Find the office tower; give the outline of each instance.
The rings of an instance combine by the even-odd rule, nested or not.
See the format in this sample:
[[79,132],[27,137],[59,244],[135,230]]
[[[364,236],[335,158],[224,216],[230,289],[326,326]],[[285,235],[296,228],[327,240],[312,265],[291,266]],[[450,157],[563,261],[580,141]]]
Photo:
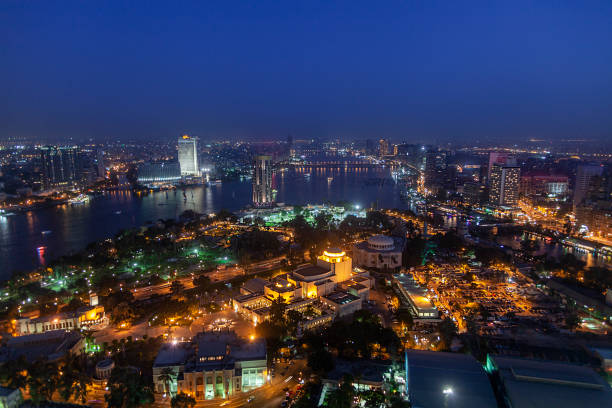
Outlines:
[[587,193],[589,190],[592,179],[597,176],[601,176],[603,172],[603,167],[599,165],[589,164],[591,165],[582,165],[578,166],[576,176],[574,190],[573,205],[576,206],[582,203],[586,197]]
[[484,201],[486,201],[486,190],[485,186],[477,182],[465,182],[464,185],[463,194],[464,202],[471,205],[476,205],[480,204]]
[[198,157],[198,151],[197,147],[198,143],[198,138],[189,137],[188,135],[183,135],[178,141],[178,158],[182,177],[183,176],[200,176],[200,171]]
[[489,197],[489,202],[494,205],[503,206],[516,206],[518,203],[519,195],[520,173],[520,168],[515,166],[507,166],[499,164],[493,164],[491,171]]
[[436,193],[442,187],[443,187],[446,181],[447,157],[446,152],[434,151],[428,151],[425,155],[425,186],[430,192]]
[[105,177],[106,173],[106,169],[104,163],[104,152],[100,149],[98,149],[96,153],[96,161],[97,173],[98,177],[103,178]]
[[75,146],[46,146],[41,148],[41,164],[43,189],[48,189],[58,187],[70,188],[80,183],[82,176],[82,170],[80,153],[80,149]]
[[272,179],[272,163],[271,156],[263,155],[255,157],[253,181],[253,204],[256,206],[267,206],[273,204]]
[[511,167],[512,166],[516,166],[516,158],[509,153],[499,152],[489,152],[489,159],[487,179],[490,180],[491,178],[492,169],[494,164],[498,164],[507,166]]
[[380,139],[379,142],[379,157],[383,157],[389,154],[389,145],[388,140],[384,139]]

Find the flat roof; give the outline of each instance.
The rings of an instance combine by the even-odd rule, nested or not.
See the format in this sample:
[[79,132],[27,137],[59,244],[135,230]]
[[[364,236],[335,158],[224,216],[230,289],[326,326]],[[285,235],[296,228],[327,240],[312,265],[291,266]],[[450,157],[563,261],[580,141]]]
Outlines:
[[310,265],[306,266],[298,267],[293,273],[301,276],[305,278],[310,278],[330,273],[331,271],[330,269],[315,265]]
[[514,408],[566,407],[585,406],[585,402],[590,406],[612,406],[612,390],[605,380],[589,367],[566,363],[531,360],[521,358],[489,356],[498,370],[508,398]]
[[414,280],[411,275],[407,274],[396,274],[392,276],[402,287],[406,293],[410,296],[410,299],[414,304],[417,308],[425,310],[426,309],[432,309],[437,310],[435,306],[431,300],[427,297],[424,289],[419,286]]
[[42,333],[9,338],[5,347],[0,348],[0,362],[18,358],[21,354],[29,361],[33,361],[41,357],[46,357],[50,360],[54,360],[63,356],[75,346],[82,339],[82,335],[76,331],[55,330]]
[[352,294],[346,292],[342,292],[336,291],[322,297],[329,300],[337,304],[344,305],[360,299],[360,297],[352,295]]
[[415,350],[407,350],[406,355],[408,366],[408,389],[412,406],[428,408],[433,407],[480,408],[497,408],[497,402],[487,375],[481,365],[473,356],[465,354]]
[[153,367],[177,366],[178,365],[185,364],[189,358],[193,355],[194,351],[191,343],[184,342],[180,342],[175,344],[170,343],[166,343],[161,346],[154,362]]

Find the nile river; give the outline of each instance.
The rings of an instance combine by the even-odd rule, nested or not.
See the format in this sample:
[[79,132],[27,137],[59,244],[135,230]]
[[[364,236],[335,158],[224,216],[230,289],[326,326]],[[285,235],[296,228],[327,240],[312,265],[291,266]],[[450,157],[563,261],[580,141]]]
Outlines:
[[[251,203],[251,180],[226,182],[212,187],[194,187],[181,191],[157,192],[142,196],[126,191],[111,192],[80,205],[64,205],[0,218],[0,279],[8,279],[14,270],[31,270],[59,256],[77,251],[85,247],[88,243],[113,236],[122,229],[137,227],[151,221],[178,217],[182,212],[189,209],[202,213],[214,213],[222,209],[237,211]],[[322,167],[308,170],[293,170],[277,173],[273,179],[277,192],[277,202],[302,205],[331,202],[336,203],[343,200],[362,206],[376,206],[382,208],[406,208],[400,197],[400,187],[392,180],[389,168],[328,168]],[[40,255],[39,247],[44,247],[44,256]]]

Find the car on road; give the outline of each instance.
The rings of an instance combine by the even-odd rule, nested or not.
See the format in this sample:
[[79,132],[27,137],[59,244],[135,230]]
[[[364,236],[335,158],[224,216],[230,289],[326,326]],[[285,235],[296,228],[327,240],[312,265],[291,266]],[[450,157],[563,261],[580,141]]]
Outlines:
[[251,395],[251,396],[248,397],[247,402],[250,403],[255,399],[255,397]]

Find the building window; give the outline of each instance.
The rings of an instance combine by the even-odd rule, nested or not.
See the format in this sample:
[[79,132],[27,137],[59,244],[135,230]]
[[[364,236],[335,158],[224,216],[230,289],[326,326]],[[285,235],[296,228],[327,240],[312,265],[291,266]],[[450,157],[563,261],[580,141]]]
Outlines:
[[216,379],[216,384],[222,384],[223,380],[222,376],[217,376]]

